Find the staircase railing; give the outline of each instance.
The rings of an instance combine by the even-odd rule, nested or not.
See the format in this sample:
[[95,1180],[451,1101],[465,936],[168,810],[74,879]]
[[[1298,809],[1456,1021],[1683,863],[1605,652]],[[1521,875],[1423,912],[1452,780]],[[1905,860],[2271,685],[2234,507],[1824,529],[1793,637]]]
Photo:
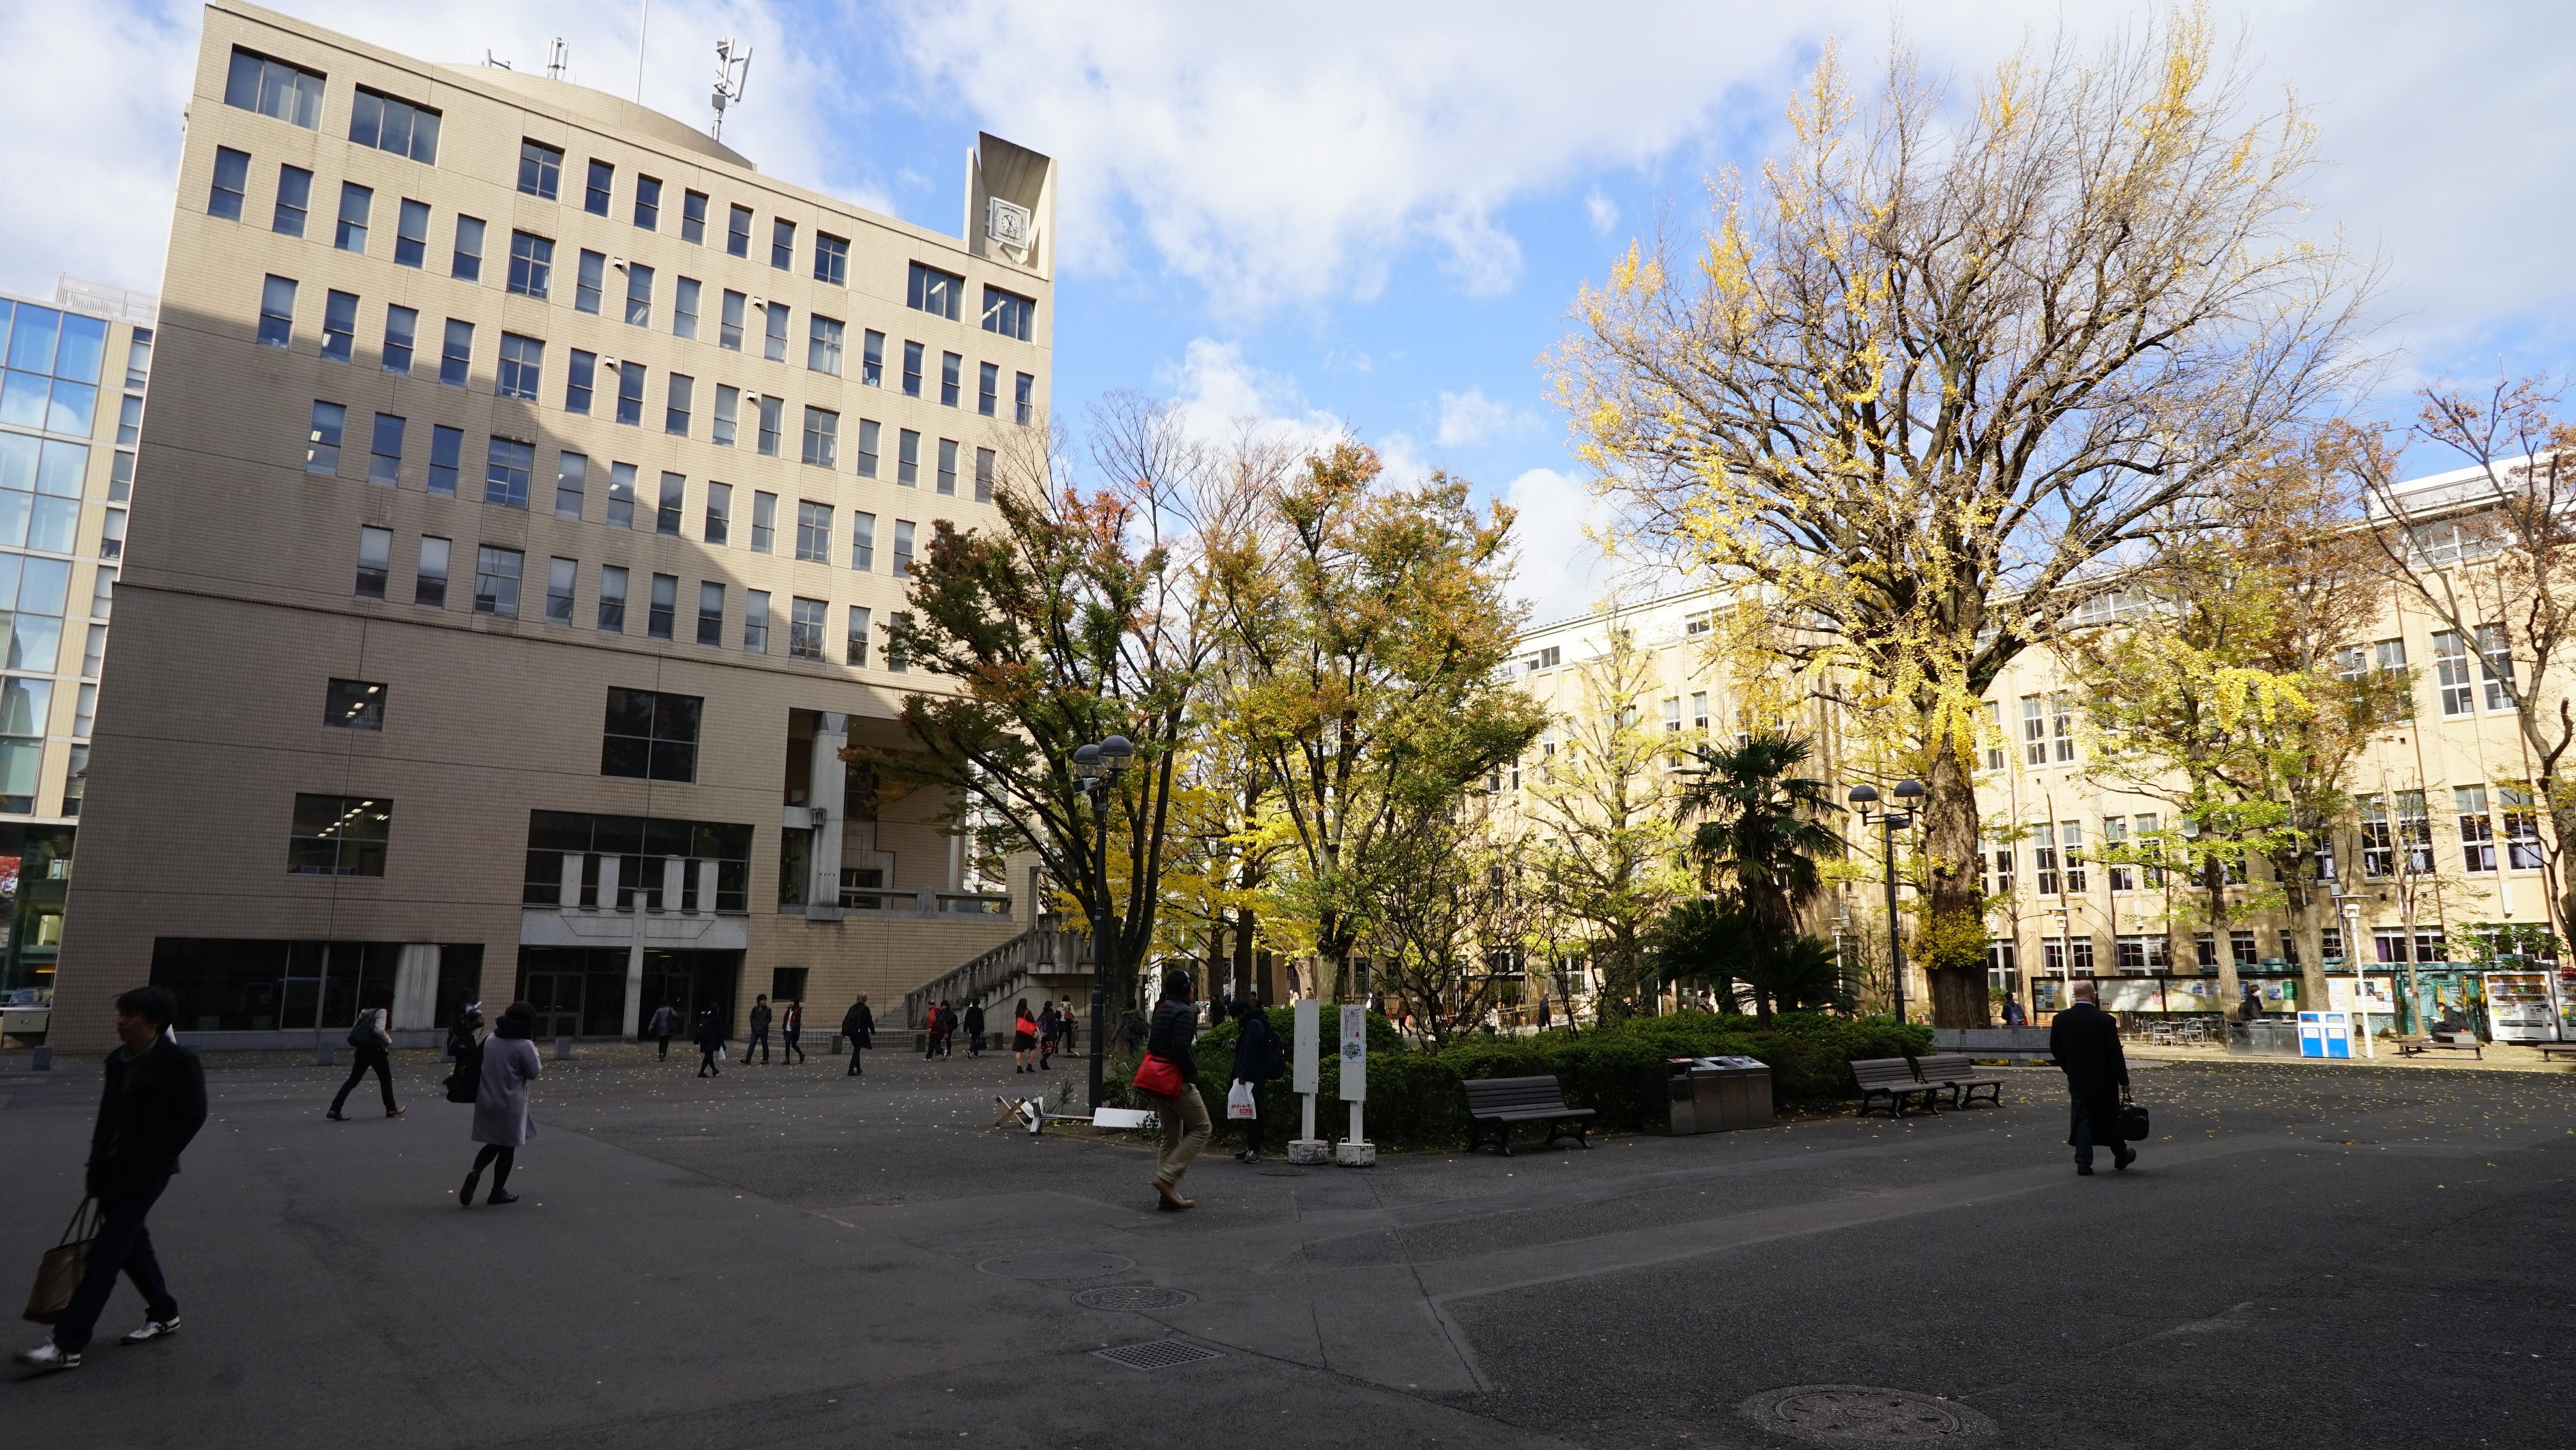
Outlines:
[[1062,918],[1051,914],[1041,917],[1037,927],[1013,937],[906,994],[904,1001],[906,1027],[917,1030],[926,1025],[929,1006],[944,1000],[960,1006],[1000,994],[1015,979],[1025,979],[1036,966],[1062,964],[1068,971],[1089,960],[1088,934],[1064,927]]

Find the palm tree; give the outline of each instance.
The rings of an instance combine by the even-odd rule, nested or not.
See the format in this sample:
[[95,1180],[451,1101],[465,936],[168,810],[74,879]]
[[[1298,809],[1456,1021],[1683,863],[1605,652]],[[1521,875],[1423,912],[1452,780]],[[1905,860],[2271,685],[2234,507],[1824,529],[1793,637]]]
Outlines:
[[1703,882],[1720,884],[1748,929],[1744,955],[1759,1023],[1769,1024],[1776,992],[1772,962],[1797,934],[1801,912],[1823,889],[1820,861],[1842,854],[1842,840],[1823,823],[1827,813],[1840,810],[1827,783],[1793,773],[1812,757],[1812,742],[1780,731],[1753,733],[1732,749],[1702,746],[1693,752],[1700,765],[1682,798],[1683,820],[1698,819],[1686,849],[1701,869]]

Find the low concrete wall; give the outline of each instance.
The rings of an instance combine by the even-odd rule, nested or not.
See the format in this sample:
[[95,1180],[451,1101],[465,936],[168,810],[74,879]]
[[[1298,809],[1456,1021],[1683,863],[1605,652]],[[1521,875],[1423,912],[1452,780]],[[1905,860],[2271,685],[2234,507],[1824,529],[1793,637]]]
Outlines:
[[1974,1054],[2044,1054],[2048,1051],[2050,1030],[2046,1027],[2012,1026],[1969,1029],[1933,1028],[1936,1046],[1945,1051],[1962,1051]]

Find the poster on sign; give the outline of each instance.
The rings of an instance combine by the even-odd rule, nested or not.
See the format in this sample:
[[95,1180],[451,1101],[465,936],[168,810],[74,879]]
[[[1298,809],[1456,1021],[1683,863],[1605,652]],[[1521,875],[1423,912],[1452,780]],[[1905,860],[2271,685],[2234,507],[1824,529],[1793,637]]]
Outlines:
[[2393,977],[2355,979],[2328,978],[2328,1009],[2343,1012],[2394,1016],[2397,1010]]
[[1339,1097],[1346,1102],[1358,1103],[1366,1100],[1367,1028],[1365,1004],[1346,1004],[1341,1007]]

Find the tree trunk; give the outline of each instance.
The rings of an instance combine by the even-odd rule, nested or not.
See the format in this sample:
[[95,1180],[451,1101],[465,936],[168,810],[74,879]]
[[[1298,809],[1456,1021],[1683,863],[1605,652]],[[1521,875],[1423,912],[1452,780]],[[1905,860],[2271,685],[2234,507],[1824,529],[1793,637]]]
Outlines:
[[[2322,924],[2318,919],[2315,884],[2302,878],[2297,869],[2300,862],[2294,861],[2287,873],[2287,909],[2298,943],[2300,976],[2299,1005],[2302,1010],[2324,1010],[2329,999],[2322,949]],[[2357,966],[2359,959],[2346,943],[2346,962]]]
[[1264,984],[1256,979],[1253,946],[1255,927],[1255,911],[1248,906],[1236,910],[1234,925],[1234,974],[1239,987],[1239,994],[1260,1002],[1265,1007],[1271,1005]]
[[2556,845],[2554,859],[2548,863],[2560,877],[2559,914],[2558,921],[2561,931],[2576,940],[2576,799],[2564,808],[2558,804],[2562,796],[2576,796],[2576,792],[2549,789],[2541,796],[2550,805],[2549,816]]
[[[1932,1024],[1944,1028],[1981,1028],[1990,1025],[1983,955],[1982,876],[1974,784],[1959,753],[1946,741],[1937,741],[1930,757],[1926,795],[1922,805],[1926,846],[1923,861],[1924,912],[1918,926],[1918,942],[1949,954],[1946,960],[1925,960]],[[1958,959],[1964,943],[1976,942],[1974,961]],[[1900,983],[1906,965],[1901,958],[1890,965]]]
[[2237,1007],[2240,993],[2239,978],[2231,941],[2227,933],[2228,919],[2224,863],[2214,852],[2201,858],[2209,895],[2208,911],[2214,959],[2218,967],[2222,1013],[2233,1012]]

